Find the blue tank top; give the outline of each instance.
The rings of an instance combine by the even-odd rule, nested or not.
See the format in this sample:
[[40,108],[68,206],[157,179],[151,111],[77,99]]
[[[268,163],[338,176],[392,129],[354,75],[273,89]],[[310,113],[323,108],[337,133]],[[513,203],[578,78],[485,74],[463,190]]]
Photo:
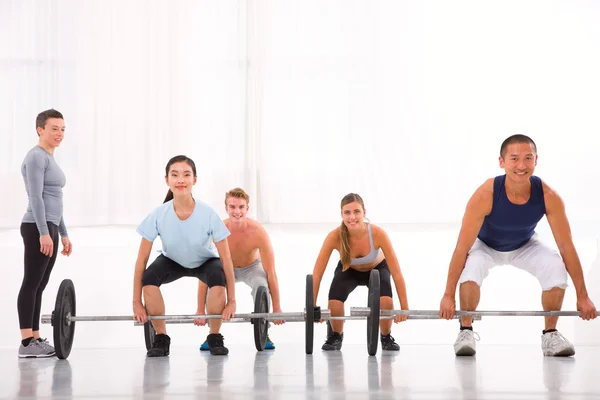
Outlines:
[[505,188],[506,175],[494,177],[493,204],[490,214],[486,216],[477,237],[488,246],[498,251],[506,252],[515,250],[521,247],[533,236],[537,224],[546,213],[542,182],[540,178],[532,175],[530,179],[531,187],[530,199],[524,205],[517,205],[509,201]]
[[369,264],[373,262],[377,259],[379,252],[375,247],[373,241],[371,227],[370,222],[368,225],[368,233],[370,245],[370,252],[366,256],[358,258],[351,258],[351,265],[360,265]]

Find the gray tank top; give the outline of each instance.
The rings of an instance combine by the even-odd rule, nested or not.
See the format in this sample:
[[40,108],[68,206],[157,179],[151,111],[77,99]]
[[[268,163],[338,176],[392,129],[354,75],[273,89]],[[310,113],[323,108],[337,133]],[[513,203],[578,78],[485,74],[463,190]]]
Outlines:
[[373,242],[371,226],[369,222],[368,227],[368,233],[370,245],[370,252],[366,256],[358,258],[352,258],[351,265],[360,265],[369,264],[375,261],[379,255],[379,251],[375,247]]

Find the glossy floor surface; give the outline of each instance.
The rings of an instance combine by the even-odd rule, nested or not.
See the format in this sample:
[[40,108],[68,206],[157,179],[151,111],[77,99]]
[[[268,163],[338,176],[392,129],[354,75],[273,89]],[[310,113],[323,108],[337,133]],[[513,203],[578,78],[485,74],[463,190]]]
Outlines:
[[600,381],[598,374],[600,363],[600,346],[579,346],[575,358],[545,358],[537,346],[525,345],[480,345],[476,357],[454,357],[451,346],[428,346],[404,345],[399,352],[380,352],[374,357],[368,357],[365,346],[349,345],[336,352],[321,352],[319,343],[315,343],[315,354],[305,355],[303,347],[286,345],[269,352],[258,352],[248,346],[230,346],[229,356],[211,356],[193,346],[172,348],[171,356],[162,358],[146,358],[144,348],[74,349],[68,360],[48,359],[17,359],[15,351],[0,350],[0,379],[1,397],[9,399],[41,398],[64,399],[116,399],[139,398],[165,399],[178,398],[229,399],[523,399],[600,399]]

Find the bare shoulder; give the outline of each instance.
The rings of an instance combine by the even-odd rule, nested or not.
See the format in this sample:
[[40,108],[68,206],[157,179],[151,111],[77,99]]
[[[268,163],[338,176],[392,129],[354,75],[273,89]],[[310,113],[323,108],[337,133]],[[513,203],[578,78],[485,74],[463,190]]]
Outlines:
[[542,185],[544,197],[544,201],[548,212],[548,207],[551,210],[556,207],[562,207],[563,203],[562,199],[556,190],[549,185],[542,179]]
[[478,215],[488,215],[491,211],[493,203],[494,189],[494,178],[489,178],[477,188],[469,200],[467,207],[467,212],[474,213]]
[[488,178],[484,183],[479,186],[475,192],[475,194],[477,194],[482,197],[486,197],[493,198],[494,184],[494,182],[495,178]]
[[329,232],[324,241],[323,245],[329,247],[333,249],[338,249],[339,245],[340,237],[340,227],[336,227],[336,228]]
[[550,186],[547,182],[541,179],[544,196],[558,196],[558,194],[554,188]]
[[370,223],[371,229],[372,234],[374,239],[378,239],[387,237],[388,236],[386,231],[382,228],[374,224]]
[[264,230],[264,228],[261,223],[256,220],[249,218],[247,218],[248,224],[248,228],[255,230]]
[[374,247],[379,248],[385,247],[386,243],[388,244],[391,243],[389,236],[386,231],[382,228],[376,225],[370,223],[372,232]]
[[257,221],[252,219],[248,219],[248,234],[262,238],[268,238],[269,236],[267,231],[261,223]]

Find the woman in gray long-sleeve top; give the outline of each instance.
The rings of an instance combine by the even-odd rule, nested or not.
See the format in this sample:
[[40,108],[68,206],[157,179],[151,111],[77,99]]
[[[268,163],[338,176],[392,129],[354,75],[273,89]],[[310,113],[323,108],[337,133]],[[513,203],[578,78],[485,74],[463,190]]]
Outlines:
[[66,182],[65,175],[54,159],[54,150],[63,141],[65,128],[63,115],[58,111],[51,109],[38,114],[36,121],[36,130],[39,137],[39,143],[27,153],[22,164],[21,169],[28,197],[28,206],[20,227],[24,245],[24,276],[17,303],[22,341],[18,354],[22,358],[52,357],[55,353],[54,348],[44,339],[40,338],[39,330],[42,295],[48,281],[57,256],[59,233],[63,246],[62,254],[67,256],[71,254],[72,248],[63,218],[63,202],[62,189]]

